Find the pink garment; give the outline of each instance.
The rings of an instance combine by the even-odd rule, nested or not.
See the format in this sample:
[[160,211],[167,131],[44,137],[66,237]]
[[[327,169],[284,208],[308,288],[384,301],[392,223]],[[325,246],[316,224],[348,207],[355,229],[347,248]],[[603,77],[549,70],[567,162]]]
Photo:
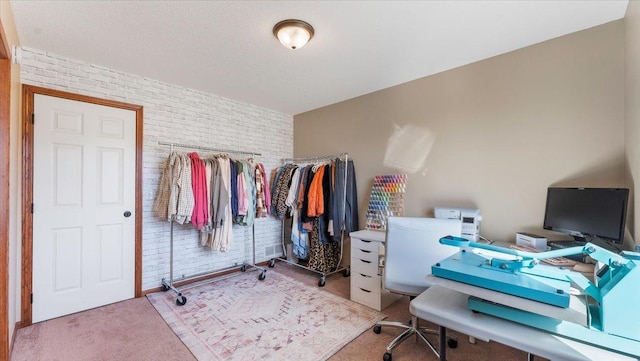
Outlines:
[[271,208],[271,198],[269,181],[269,177],[268,177],[263,164],[262,163],[258,163],[259,168],[260,167],[262,174],[264,191],[265,199],[265,209],[268,213]]
[[196,152],[188,153],[192,166],[192,186],[195,203],[192,214],[191,221],[199,231],[201,230],[207,222],[209,217],[209,209],[208,194],[206,184],[206,169],[204,164]]
[[244,175],[242,172],[237,175],[238,199],[238,215],[247,215],[248,203],[248,197],[246,184]]

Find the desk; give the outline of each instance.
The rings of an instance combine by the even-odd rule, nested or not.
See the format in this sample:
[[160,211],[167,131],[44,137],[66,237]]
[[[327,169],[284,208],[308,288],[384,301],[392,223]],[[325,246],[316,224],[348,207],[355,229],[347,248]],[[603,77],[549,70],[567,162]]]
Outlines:
[[487,315],[472,312],[467,307],[468,295],[439,285],[434,285],[410,302],[410,312],[417,317],[440,325],[440,360],[446,361],[446,329],[449,328],[470,336],[486,341],[492,340],[523,351],[555,361],[582,361],[586,360],[631,361],[636,359],[578,342],[537,329],[529,327],[507,320]]

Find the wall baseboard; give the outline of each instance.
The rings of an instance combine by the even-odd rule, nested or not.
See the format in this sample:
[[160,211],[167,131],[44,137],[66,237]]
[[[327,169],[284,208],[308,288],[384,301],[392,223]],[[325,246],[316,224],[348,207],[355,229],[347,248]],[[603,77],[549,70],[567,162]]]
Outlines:
[[9,349],[9,358],[11,354],[13,349],[16,337],[16,334],[19,329],[23,328],[23,325],[21,321],[17,321],[14,327],[14,328],[10,342]]

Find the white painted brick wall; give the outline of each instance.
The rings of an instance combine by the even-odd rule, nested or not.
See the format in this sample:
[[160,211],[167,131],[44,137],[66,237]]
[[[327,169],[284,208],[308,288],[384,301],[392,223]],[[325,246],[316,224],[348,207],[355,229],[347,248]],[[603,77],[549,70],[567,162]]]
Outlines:
[[[280,164],[281,159],[291,157],[293,153],[293,117],[288,115],[217,96],[66,58],[29,48],[22,48],[21,81],[25,84],[140,105],[144,106],[143,189],[143,290],[161,286],[161,278],[169,276],[170,234],[170,224],[156,218],[151,209],[157,190],[164,161],[169,154],[169,148],[157,145],[159,141],[256,152],[263,155],[254,157],[263,164],[269,173]],[[251,227],[233,226],[234,244],[228,252],[215,252],[199,245],[198,233],[192,225],[174,225],[174,279],[228,267],[237,264],[253,261]],[[271,216],[255,220],[256,263],[282,255],[280,243],[281,222]],[[281,252],[274,254],[265,254],[265,250],[274,248]]]

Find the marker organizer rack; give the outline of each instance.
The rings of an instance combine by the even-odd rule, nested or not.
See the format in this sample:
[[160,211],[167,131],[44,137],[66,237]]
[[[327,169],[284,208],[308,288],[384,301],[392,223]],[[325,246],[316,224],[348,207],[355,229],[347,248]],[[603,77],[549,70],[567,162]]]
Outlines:
[[406,174],[389,174],[387,175],[376,175],[374,178],[374,183],[372,187],[369,204],[366,215],[367,220],[366,229],[371,230],[382,231],[386,231],[386,221],[389,216],[404,216],[404,197],[406,186]]

